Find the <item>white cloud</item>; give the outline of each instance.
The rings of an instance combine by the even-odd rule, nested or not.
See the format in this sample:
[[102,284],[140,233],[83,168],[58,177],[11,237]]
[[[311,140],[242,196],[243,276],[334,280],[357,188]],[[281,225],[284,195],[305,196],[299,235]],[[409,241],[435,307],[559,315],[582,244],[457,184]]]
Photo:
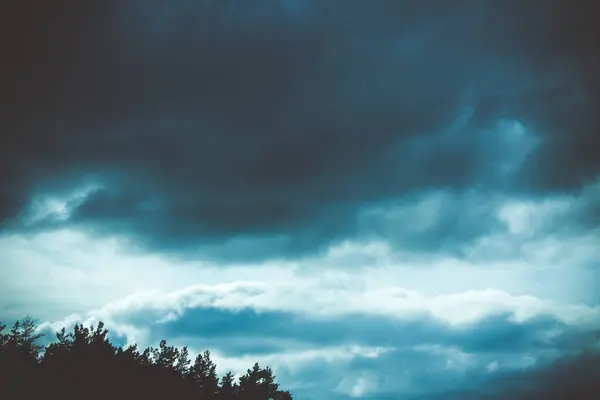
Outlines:
[[499,363],[495,360],[491,362],[486,366],[486,370],[489,372],[496,372],[499,368]]
[[336,392],[348,395],[354,398],[359,398],[364,396],[376,389],[377,385],[376,377],[371,374],[365,373],[361,373],[355,376],[344,377],[338,385],[335,390]]
[[[259,309],[285,309],[326,315],[354,311],[403,316],[427,312],[450,324],[467,323],[493,312],[514,312],[517,319],[543,312],[552,313],[565,320],[593,320],[594,308],[566,305],[581,302],[584,295],[593,296],[593,271],[585,264],[600,257],[599,241],[593,232],[570,237],[540,236],[521,242],[514,241],[515,223],[524,216],[515,216],[515,207],[535,222],[566,208],[547,201],[536,210],[532,205],[507,202],[499,209],[498,218],[511,227],[513,233],[495,233],[474,242],[465,252],[468,257],[461,259],[442,254],[417,255],[395,250],[383,241],[347,242],[334,246],[322,257],[292,262],[270,262],[260,265],[241,265],[225,268],[205,262],[174,262],[159,255],[141,254],[121,237],[98,238],[74,230],[64,229],[30,235],[7,235],[0,237],[0,261],[5,267],[0,272],[4,297],[17,299],[14,312],[27,313],[34,309],[43,314],[39,317],[57,318],[59,312],[82,313],[94,309],[114,310],[118,307],[164,309],[176,314],[181,312],[181,301],[188,307],[200,305],[230,308],[250,306]],[[517,250],[516,256],[481,257],[481,253],[497,251],[499,244]]]
[[447,369],[462,370],[473,367],[477,365],[477,360],[475,356],[461,351],[459,348],[453,347],[425,344],[427,345],[420,345],[413,347],[416,351],[425,353],[443,358],[445,361],[445,366]]
[[427,315],[456,329],[476,323],[489,316],[509,314],[514,322],[523,323],[540,316],[548,316],[566,324],[589,329],[600,329],[600,308],[583,305],[566,305],[529,296],[514,296],[498,290],[469,291],[460,293],[426,296],[398,287],[383,287],[344,292],[339,289],[328,287],[326,280],[316,283],[305,280],[291,283],[237,282],[208,285],[200,284],[169,292],[152,291],[136,293],[89,312],[88,318],[125,323],[134,315],[144,315],[146,324],[161,324],[181,317],[186,311],[197,308],[213,308],[236,311],[245,308],[250,308],[259,312],[282,311],[301,314],[309,317],[320,318],[348,315],[358,312],[370,315],[378,315],[401,321],[410,321]]
[[48,222],[65,221],[71,216],[72,210],[84,201],[91,194],[104,187],[100,181],[88,178],[80,185],[69,190],[54,194],[39,193],[33,196],[30,202],[20,215],[21,220],[25,226],[34,225],[43,222]]
[[507,225],[510,234],[513,235],[526,238],[531,238],[543,229],[551,228],[551,224],[559,217],[570,211],[574,205],[573,199],[563,197],[561,198],[547,199],[540,201],[527,200],[515,201],[509,201],[502,205],[498,211],[498,218]]

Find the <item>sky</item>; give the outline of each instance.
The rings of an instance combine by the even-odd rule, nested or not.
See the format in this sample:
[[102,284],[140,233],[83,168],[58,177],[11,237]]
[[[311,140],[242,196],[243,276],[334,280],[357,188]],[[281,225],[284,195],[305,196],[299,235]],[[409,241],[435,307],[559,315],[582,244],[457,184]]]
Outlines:
[[10,1],[0,15],[0,209],[0,320],[10,321],[30,313],[49,334],[60,327],[103,320],[117,342],[156,345],[161,338],[197,353],[209,348],[221,372],[244,373],[255,361],[272,366],[280,383],[298,399],[413,399],[519,398],[514,390],[528,388],[539,394],[575,382],[562,372],[575,370],[583,383],[600,377],[594,354],[600,331],[600,90],[600,37],[591,1],[409,0],[238,0]]

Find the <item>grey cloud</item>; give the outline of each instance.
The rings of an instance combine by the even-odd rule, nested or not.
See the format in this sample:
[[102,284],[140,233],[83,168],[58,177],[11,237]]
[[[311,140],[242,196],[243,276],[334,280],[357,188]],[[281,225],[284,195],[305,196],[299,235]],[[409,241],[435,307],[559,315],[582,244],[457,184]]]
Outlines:
[[[580,185],[582,179],[599,173],[593,150],[598,82],[592,68],[597,62],[597,50],[581,32],[593,25],[589,19],[575,20],[588,14],[564,3],[542,2],[519,5],[490,1],[463,1],[450,8],[444,1],[408,2],[305,2],[208,2],[107,2],[92,6],[65,1],[37,7],[34,15],[23,2],[12,2],[3,15],[6,34],[1,35],[12,61],[2,67],[3,103],[0,146],[0,216],[6,228],[17,229],[19,214],[33,195],[75,186],[83,176],[99,176],[107,186],[76,205],[68,223],[87,227],[101,233],[125,232],[147,249],[180,253],[206,245],[216,258],[296,256],[316,251],[334,241],[358,235],[355,216],[363,210],[424,188],[482,189],[524,192],[569,190]],[[490,135],[502,120],[517,120],[541,138],[542,144],[507,178],[497,167],[518,154],[514,147],[497,145],[502,136]],[[218,246],[226,238],[252,244],[230,248]],[[478,226],[457,232],[456,237],[476,235]]]
[[379,207],[366,210],[359,214],[358,221],[359,230],[369,236],[386,239],[399,248],[414,251],[443,251],[461,255],[462,247],[476,239],[492,232],[498,232],[505,229],[503,223],[498,220],[496,213],[501,200],[496,196],[473,192],[469,193],[446,191],[426,191]]
[[[237,312],[215,309],[194,309],[188,311],[175,320],[151,327],[152,338],[167,337],[187,342],[193,347],[214,349],[227,356],[278,354],[316,348],[326,352],[328,347],[351,344],[392,349],[374,358],[358,355],[351,360],[330,363],[326,365],[315,363],[299,366],[294,370],[280,369],[280,380],[291,382],[312,382],[315,388],[295,391],[297,395],[308,395],[332,390],[345,380],[357,380],[363,375],[375,383],[362,398],[380,399],[384,396],[412,395],[419,399],[438,392],[463,391],[485,386],[508,373],[519,376],[516,371],[526,368],[518,361],[525,355],[532,356],[544,366],[558,354],[580,348],[583,343],[591,343],[591,337],[580,336],[577,331],[549,318],[541,318],[520,324],[512,322],[504,315],[487,318],[467,328],[451,329],[426,318],[412,322],[402,323],[389,319],[363,315],[318,319],[282,312],[256,312],[245,308]],[[488,371],[487,366],[496,361],[501,368],[497,371]],[[554,339],[548,339],[545,334],[550,331],[560,332]],[[448,366],[448,360],[453,362],[455,366]],[[329,392],[328,395],[335,397],[337,393]]]
[[[317,348],[340,345],[356,345],[381,347],[404,348],[425,344],[457,347],[463,352],[501,358],[505,354],[517,354],[530,351],[543,353],[556,348],[573,349],[573,340],[586,338],[575,330],[549,317],[542,316],[523,323],[511,322],[508,315],[501,314],[488,317],[470,326],[451,328],[425,315],[416,320],[404,321],[360,313],[335,317],[321,318],[286,312],[259,312],[252,309],[229,310],[214,308],[193,308],[187,310],[176,318],[162,323],[156,323],[156,315],[142,311],[117,319],[137,326],[150,328],[153,340],[158,340],[163,337],[175,338],[180,337],[197,344],[213,347],[228,355],[239,355],[239,352],[258,353],[282,351],[286,349]],[[546,338],[547,332],[557,332],[556,337]]]
[[588,349],[562,357],[527,370],[518,372],[513,371],[501,374],[485,382],[480,388],[466,391],[462,390],[431,397],[433,399],[479,399],[498,400],[508,398],[520,400],[533,399],[592,399],[597,397],[600,392],[599,377],[600,379],[600,355],[596,349],[588,348]]
[[[352,386],[368,383],[366,392],[358,396],[367,399],[393,398],[399,396],[410,398],[463,398],[485,394],[508,393],[528,385],[537,388],[545,386],[543,371],[565,354],[575,354],[582,348],[597,343],[597,333],[592,330],[566,325],[544,314],[518,324],[506,314],[496,314],[465,325],[451,327],[425,315],[407,320],[358,313],[336,316],[320,316],[281,311],[259,311],[249,308],[230,309],[212,308],[184,308],[171,315],[168,310],[141,307],[127,310],[119,308],[105,315],[109,326],[120,327],[115,332],[147,332],[143,345],[156,343],[166,338],[170,343],[189,346],[194,352],[209,349],[215,354],[229,358],[246,357],[276,363],[278,378],[300,398],[329,398],[350,399]],[[357,347],[364,349],[382,349],[378,354],[350,350]],[[502,385],[506,379],[521,385]],[[115,341],[124,343],[125,338],[116,336]],[[308,359],[301,355],[308,351]]]

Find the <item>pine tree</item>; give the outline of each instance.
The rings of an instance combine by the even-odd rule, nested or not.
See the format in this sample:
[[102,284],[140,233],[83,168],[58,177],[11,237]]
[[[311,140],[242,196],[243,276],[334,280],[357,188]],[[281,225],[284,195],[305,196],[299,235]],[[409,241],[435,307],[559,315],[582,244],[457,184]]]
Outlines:
[[218,398],[220,400],[232,400],[237,396],[238,392],[238,386],[235,380],[234,376],[232,372],[227,372],[221,379],[221,385]]
[[8,341],[13,343],[19,353],[31,361],[37,361],[40,353],[43,347],[37,343],[40,338],[44,336],[42,333],[36,333],[36,321],[27,315],[26,317],[19,321],[16,321],[8,337]]
[[173,398],[184,400],[267,400],[271,398],[290,400],[283,392],[277,392],[278,385],[274,381],[274,376],[270,368],[260,368],[257,364],[236,382],[231,371],[224,375],[219,382],[215,365],[208,350],[198,355],[191,368],[187,346],[179,349],[162,340],[158,348],[149,347],[140,353],[136,344],[125,348],[113,346],[108,337],[108,331],[102,322],[89,328],[77,323],[69,333],[64,329],[56,333],[56,341],[46,346],[43,357],[37,356],[42,348],[38,342],[41,336],[36,330],[35,321],[28,317],[15,323],[9,332],[5,332],[6,326],[0,323],[0,397],[10,399],[37,399],[41,397],[59,397],[65,400],[85,399],[89,400],[142,398],[147,400]]
[[255,363],[252,369],[248,369],[246,374],[239,378],[240,395],[243,399],[268,400],[275,397],[279,385],[275,381],[275,377],[272,371],[269,367],[262,369],[257,362]]
[[202,399],[214,399],[216,396],[219,390],[218,378],[216,372],[216,365],[210,358],[210,351],[206,350],[205,352],[197,356],[193,365],[189,370],[187,377],[194,382],[199,390]]

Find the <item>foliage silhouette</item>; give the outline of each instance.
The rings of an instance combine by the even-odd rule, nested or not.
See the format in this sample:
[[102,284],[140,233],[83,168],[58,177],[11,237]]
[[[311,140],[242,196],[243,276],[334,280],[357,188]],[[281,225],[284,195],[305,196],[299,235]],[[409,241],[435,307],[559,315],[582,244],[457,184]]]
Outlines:
[[29,316],[15,323],[10,331],[5,333],[7,325],[0,323],[0,399],[37,399],[41,396],[52,398],[73,399],[151,399],[240,400],[292,400],[290,392],[279,391],[273,372],[269,367],[261,368],[257,363],[236,381],[231,371],[219,379],[215,365],[208,350],[198,355],[192,365],[187,347],[179,349],[162,340],[157,348],[150,347],[140,352],[136,344],[125,347],[114,346],[108,339],[108,331],[100,321],[97,326],[85,327],[81,324],[75,325],[72,332],[67,333],[64,328],[56,334],[56,340],[45,347],[38,344],[42,335],[36,332],[36,321]]

